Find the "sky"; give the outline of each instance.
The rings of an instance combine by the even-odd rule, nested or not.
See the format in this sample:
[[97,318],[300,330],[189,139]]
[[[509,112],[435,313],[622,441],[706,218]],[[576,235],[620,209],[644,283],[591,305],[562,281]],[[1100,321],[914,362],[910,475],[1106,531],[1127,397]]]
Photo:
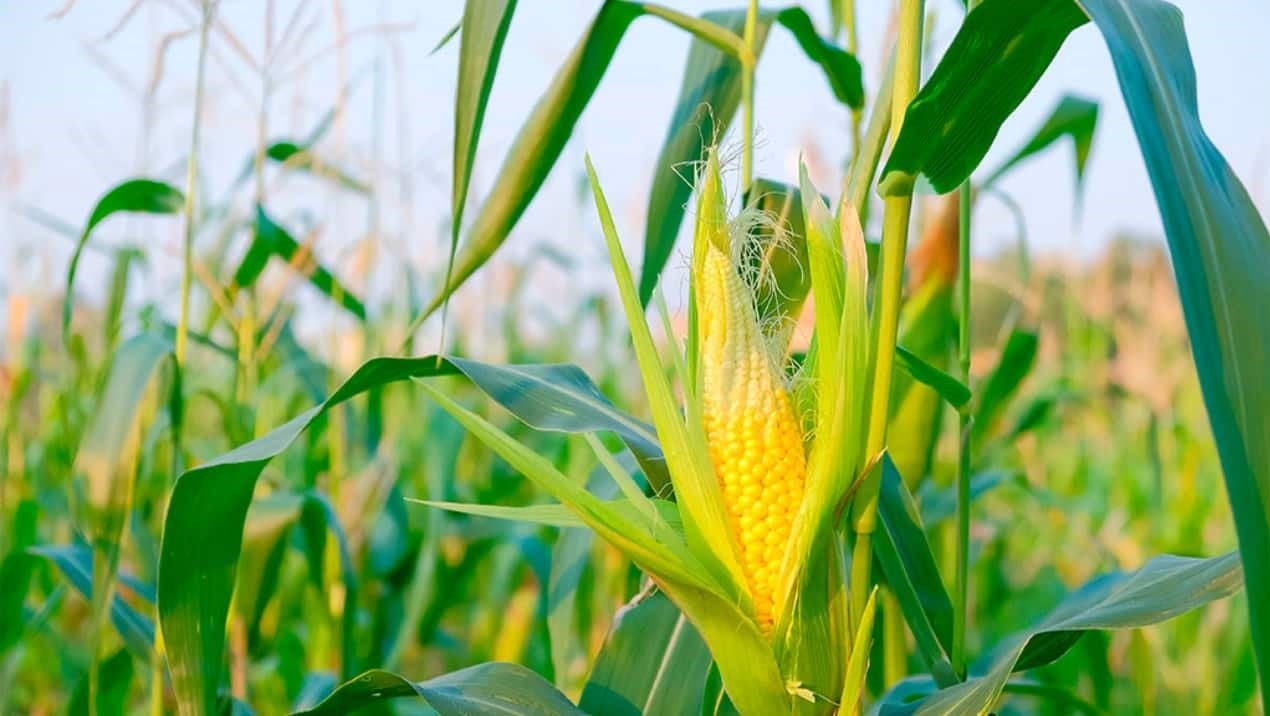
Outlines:
[[[63,277],[72,242],[26,218],[33,206],[78,227],[107,188],[132,175],[160,176],[180,185],[190,140],[197,40],[193,0],[79,0],[61,17],[66,0],[0,0],[0,294]],[[458,42],[431,51],[462,14],[461,0],[276,0],[273,20],[271,74],[274,78],[265,127],[269,138],[304,137],[350,80],[353,86],[341,121],[319,149],[381,190],[377,206],[325,185],[291,179],[270,197],[270,211],[297,225],[322,224],[317,253],[338,266],[359,257],[358,242],[375,225],[380,242],[372,259],[381,273],[405,261],[434,269],[444,255],[448,232],[453,103]],[[584,152],[592,156],[630,252],[637,257],[651,172],[673,108],[689,43],[686,34],[654,18],[641,18],[630,28],[553,175],[508,240],[508,260],[523,259],[541,245],[553,246],[578,261],[567,277],[579,286],[609,282],[602,247],[582,182]],[[1160,236],[1160,219],[1105,46],[1096,30],[1088,25],[1075,31],[1031,95],[1006,123],[983,166],[989,169],[1022,145],[1064,93],[1098,100],[1102,113],[1077,214],[1070,147],[1054,149],[1015,170],[1002,185],[1026,213],[1031,250],[1088,257],[1116,233]],[[1266,206],[1270,131],[1270,42],[1270,6],[1259,0],[1173,0],[1183,11],[1198,77],[1201,117],[1212,139],[1261,206]],[[820,158],[813,176],[821,187],[839,186],[838,166],[848,151],[849,115],[787,33],[774,28],[758,70],[756,174],[784,181],[795,180],[799,155]],[[260,0],[222,0],[218,13],[226,31],[213,33],[200,154],[207,196],[222,196],[253,150],[258,129],[268,4]],[[513,21],[491,97],[471,187],[478,203],[530,109],[594,14],[597,0],[522,0]],[[152,299],[175,295],[180,227],[176,219],[113,219],[101,232],[101,242],[150,241],[159,250],[146,291]],[[861,57],[870,88],[876,82],[891,2],[861,2]],[[1016,241],[1014,221],[1001,204],[985,199],[975,214],[976,253],[991,253]],[[962,15],[957,0],[927,0],[933,50],[943,50]],[[105,259],[89,257],[81,290],[91,292],[109,276]],[[740,4],[735,0],[664,0],[687,14]],[[166,50],[148,114],[142,100],[166,34]],[[827,25],[827,4],[819,0],[804,5],[819,28]],[[341,26],[346,37],[343,54],[332,50]]]

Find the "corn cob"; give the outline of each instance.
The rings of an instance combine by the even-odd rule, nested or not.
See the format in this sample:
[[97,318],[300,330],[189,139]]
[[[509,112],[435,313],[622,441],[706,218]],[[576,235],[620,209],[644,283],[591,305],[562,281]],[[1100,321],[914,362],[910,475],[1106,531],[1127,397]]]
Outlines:
[[702,411],[710,455],[741,555],[742,566],[755,604],[757,620],[764,633],[769,635],[774,621],[776,587],[795,515],[803,497],[806,463],[800,425],[782,381],[781,370],[765,346],[750,288],[741,278],[728,252],[711,240],[702,245],[707,255],[698,262],[697,288],[703,386]]

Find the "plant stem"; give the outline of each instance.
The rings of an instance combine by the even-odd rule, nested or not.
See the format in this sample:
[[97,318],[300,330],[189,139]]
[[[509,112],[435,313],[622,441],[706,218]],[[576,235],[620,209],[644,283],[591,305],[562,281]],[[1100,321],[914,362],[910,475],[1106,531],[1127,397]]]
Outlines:
[[175,355],[178,366],[184,367],[189,319],[189,307],[193,268],[193,245],[196,220],[195,213],[196,205],[195,198],[197,187],[197,164],[201,127],[201,114],[204,91],[205,70],[209,30],[215,10],[215,0],[205,0],[203,4],[203,15],[200,31],[200,42],[197,62],[194,113],[191,136],[191,145],[187,165],[184,214],[183,267],[180,291],[180,310],[175,342]]
[[[965,640],[968,616],[968,576],[970,485],[970,440],[971,414],[964,407],[959,413],[958,463],[957,476],[957,532],[953,638],[951,660],[954,671],[962,677],[965,673]],[[968,179],[959,190],[959,246],[957,296],[958,300],[958,342],[960,377],[965,384],[969,384],[970,368],[970,257],[972,188]]]
[[743,41],[749,53],[743,58],[742,81],[743,124],[742,194],[748,194],[753,177],[754,128],[754,87],[757,59],[755,44],[758,9],[758,0],[750,0],[747,12],[743,33]]
[[[965,645],[968,617],[968,583],[970,487],[970,442],[972,419],[968,407],[959,410],[958,464],[957,473],[957,522],[953,639],[951,659],[953,669],[961,678],[966,674]],[[971,307],[970,256],[973,190],[970,179],[965,179],[958,192],[958,217],[959,233],[957,295],[959,369],[962,382],[969,386],[971,357],[970,344],[970,313]],[[975,0],[967,0],[967,14],[976,6]]]
[[[889,406],[912,196],[910,191],[898,196],[890,196],[885,199],[881,255],[881,275],[877,284],[871,328],[874,350],[872,384],[865,460],[874,460],[880,456],[886,444],[886,430],[889,418]],[[899,134],[908,105],[916,94],[920,77],[920,57],[922,42],[924,0],[901,0],[891,124],[895,135]],[[876,525],[877,501],[881,476],[880,465],[875,465],[866,477],[853,505],[853,520],[857,537],[852,562],[851,607],[852,623],[856,624],[865,607],[872,561],[871,538]]]
[[873,104],[873,108],[863,142],[855,148],[855,153],[846,182],[846,191],[850,204],[857,209],[862,227],[868,224],[868,189],[872,184],[891,125],[891,105],[894,94],[895,64],[893,56],[888,65]]

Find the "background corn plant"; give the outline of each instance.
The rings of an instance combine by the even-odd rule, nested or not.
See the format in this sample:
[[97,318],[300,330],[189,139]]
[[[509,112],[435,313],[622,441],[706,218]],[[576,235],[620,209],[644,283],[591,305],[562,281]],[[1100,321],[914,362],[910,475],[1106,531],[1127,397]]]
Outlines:
[[[398,302],[370,304],[354,262],[320,261],[310,220],[278,208],[279,182],[308,179],[376,206],[376,186],[324,143],[339,113],[333,108],[304,137],[271,139],[267,111],[229,196],[207,196],[198,174],[204,59],[234,42],[216,33],[217,3],[200,2],[194,28],[200,48],[190,145],[172,175],[127,179],[107,188],[83,224],[21,209],[75,243],[64,288],[8,297],[0,499],[0,710],[130,712],[433,710],[442,713],[720,713],[748,705],[708,650],[711,626],[646,584],[640,571],[509,462],[475,441],[441,406],[507,435],[558,473],[557,489],[614,501],[625,487],[668,498],[662,434],[636,377],[628,336],[669,262],[705,149],[733,127],[740,143],[738,204],[762,206],[783,222],[792,238],[757,254],[755,270],[774,289],[757,304],[769,316],[797,318],[813,286],[817,194],[846,199],[864,221],[872,306],[869,453],[886,448],[837,531],[849,562],[856,659],[827,662],[845,682],[863,677],[863,702],[882,712],[976,713],[997,706],[1037,712],[1256,712],[1270,647],[1265,611],[1270,523],[1269,328],[1249,316],[1266,301],[1270,240],[1251,199],[1202,131],[1181,15],[1162,0],[985,0],[971,5],[951,45],[937,57],[923,47],[924,3],[898,1],[894,60],[861,68],[853,3],[832,2],[832,26],[817,27],[800,6],[746,7],[696,17],[653,3],[606,0],[533,110],[488,106],[506,38],[530,4],[470,1],[456,28],[434,28],[458,53],[448,267]],[[551,172],[632,24],[666,22],[693,38],[649,191],[640,267],[621,313],[606,292],[578,298],[567,322],[529,333],[516,309],[538,259],[576,272],[570,257],[545,253],[505,277],[493,317],[466,312],[476,295],[455,291],[501,248]],[[997,181],[1033,154],[1071,142],[1079,181],[1097,125],[1097,105],[1067,97],[1002,166],[979,167],[994,138],[1072,32],[1099,33],[1106,41],[1163,216],[1170,257],[1125,238],[1092,269],[1034,261],[1025,252],[970,266],[968,219],[978,202],[1011,201]],[[813,72],[852,113],[848,180],[842,188],[753,176],[754,69],[771,32],[790,32]],[[170,215],[183,228],[182,287],[174,306],[134,305],[128,284],[148,278],[147,247],[107,248],[93,238],[97,227],[135,214]],[[492,187],[466,212],[486,110],[526,119]],[[332,329],[333,350],[314,350],[295,336],[296,285],[308,284],[347,321]],[[107,252],[114,269],[103,306],[74,300],[82,253]],[[444,356],[409,357],[416,328],[445,314]],[[834,704],[794,683],[774,684],[786,706],[832,711]],[[613,481],[582,434],[598,434],[630,484]],[[808,333],[793,327],[789,360],[802,361]],[[1227,497],[1207,489],[1221,470]],[[498,351],[476,338],[499,333]],[[1164,626],[1126,631],[1187,613]]]

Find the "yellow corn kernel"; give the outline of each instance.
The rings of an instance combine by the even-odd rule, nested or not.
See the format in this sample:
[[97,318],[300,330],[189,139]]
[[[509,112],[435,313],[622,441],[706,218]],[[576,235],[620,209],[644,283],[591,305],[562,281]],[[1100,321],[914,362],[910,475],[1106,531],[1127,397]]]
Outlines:
[[705,258],[698,263],[697,285],[701,359],[703,378],[702,411],[711,458],[732,526],[741,550],[741,561],[755,603],[758,621],[765,634],[769,634],[775,617],[775,597],[783,556],[804,491],[806,463],[800,426],[777,365],[765,347],[749,287],[742,280],[728,253],[712,242],[704,242]]

